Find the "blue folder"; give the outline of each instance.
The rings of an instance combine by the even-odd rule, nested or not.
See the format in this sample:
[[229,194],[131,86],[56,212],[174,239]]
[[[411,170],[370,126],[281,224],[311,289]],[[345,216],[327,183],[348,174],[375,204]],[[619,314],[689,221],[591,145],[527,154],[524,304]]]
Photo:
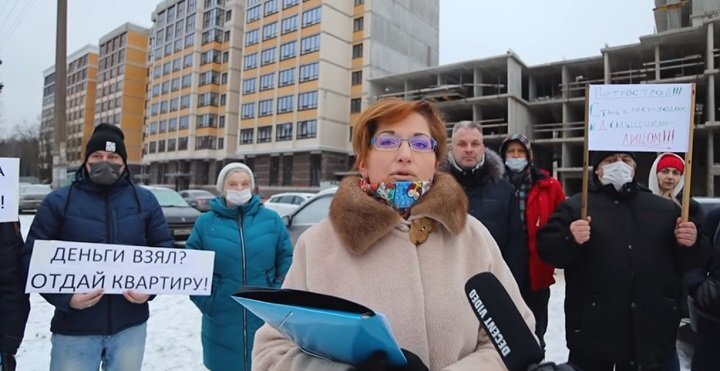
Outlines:
[[260,318],[297,344],[304,352],[319,357],[348,364],[357,365],[376,351],[383,351],[387,354],[390,364],[400,366],[408,363],[392,333],[388,320],[383,314],[375,312],[364,306],[338,297],[300,290],[245,287],[233,295],[234,299]]

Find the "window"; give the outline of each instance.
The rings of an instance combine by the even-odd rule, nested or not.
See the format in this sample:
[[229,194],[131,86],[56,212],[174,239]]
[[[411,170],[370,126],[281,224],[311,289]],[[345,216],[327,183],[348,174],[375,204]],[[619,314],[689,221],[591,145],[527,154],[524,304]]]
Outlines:
[[359,113],[361,110],[361,99],[359,98],[355,98],[350,100],[351,105],[350,112],[353,113]]
[[165,140],[162,140],[158,141],[158,152],[160,153],[165,152]]
[[295,69],[294,68],[290,68],[290,69],[281,70],[279,73],[279,81],[278,86],[280,87],[289,85],[294,84],[295,79],[294,77],[294,73]]
[[241,129],[240,132],[240,144],[252,144],[253,142],[254,131],[253,127],[248,129]]
[[155,141],[151,141],[149,147],[149,153],[154,153],[156,152],[156,148],[157,144]]
[[199,74],[199,86],[202,86],[210,84],[216,84],[216,86],[219,82],[219,72],[218,72],[214,70],[210,70]]
[[[225,116],[223,115],[224,116],[219,116],[218,121],[218,127],[220,128],[224,128],[225,126]],[[220,98],[224,97],[224,95]]]
[[192,34],[188,34],[185,38],[185,49],[194,45],[194,33],[190,33]]
[[311,154],[310,163],[310,186],[318,186],[320,182],[321,166],[321,154]]
[[353,32],[355,32],[362,31],[364,27],[364,18],[362,17],[360,17],[353,20]]
[[172,65],[172,71],[174,72],[179,71],[182,67],[182,62],[181,58],[177,58],[173,60]]
[[302,27],[307,27],[315,24],[320,23],[321,13],[321,7],[317,7],[312,9],[304,11],[302,15],[303,19],[302,20]]
[[176,118],[172,118],[168,120],[168,130],[169,132],[173,132],[177,130],[177,120]]
[[275,62],[275,53],[276,49],[277,48],[273,47],[272,48],[266,49],[261,52],[261,65],[265,65],[270,64]]
[[171,98],[169,101],[169,111],[173,112],[178,110],[179,106],[179,98]]
[[180,20],[176,23],[175,28],[175,34],[177,38],[181,37],[184,32],[184,21],[182,20]]
[[354,0],[354,6],[356,6],[364,4],[364,0]]
[[263,35],[262,40],[267,40],[273,38],[277,36],[277,22],[274,22],[263,26]]
[[296,54],[296,41],[292,41],[282,44],[280,47],[280,60],[285,60],[294,57]]
[[174,139],[168,139],[167,142],[167,151],[170,152],[174,152],[176,149],[176,139],[172,138]]
[[297,124],[297,139],[302,139],[315,138],[317,134],[317,120],[307,120],[305,121],[299,121]]
[[277,97],[277,112],[278,114],[282,113],[291,112],[293,111],[293,104],[294,96],[291,95],[287,96]]
[[224,147],[224,138],[221,137],[217,139],[217,148],[218,150],[222,150]]
[[206,92],[208,93],[199,94],[198,96],[198,100],[197,107],[212,106],[217,106],[218,104],[218,93],[212,92]]
[[363,44],[355,44],[357,45],[353,45],[352,52],[352,57],[353,59],[358,58],[362,58],[363,54]]
[[188,137],[180,137],[182,138],[178,138],[178,149],[179,151],[188,149]]
[[313,52],[319,50],[320,44],[320,35],[316,34],[311,36],[305,37],[301,39],[301,48],[300,55],[305,54]]
[[271,142],[272,138],[272,126],[262,126],[264,127],[259,127],[258,130],[257,143],[260,143]]
[[[282,185],[292,185],[292,178],[293,156],[283,156],[283,178]],[[292,130],[292,125],[290,124],[290,130]],[[290,140],[292,136],[292,133],[290,133]]]
[[252,103],[246,103],[242,104],[241,109],[241,118],[243,119],[254,118],[255,116],[255,104],[254,102]]
[[260,19],[260,6],[254,6],[256,7],[248,8],[246,18],[246,23],[250,23]]
[[247,7],[252,7],[260,4],[261,0],[247,0]]
[[362,84],[362,71],[353,71],[351,74],[351,84],[354,85],[358,85]]
[[161,66],[155,66],[153,69],[153,78],[158,78],[162,76],[162,71]]
[[183,95],[180,99],[180,109],[185,109],[190,108],[190,95]]
[[160,102],[160,113],[163,114],[168,112],[168,101],[164,101]]
[[183,57],[183,66],[184,68],[191,67],[193,64],[193,56],[192,54],[188,54]]
[[226,72],[221,74],[221,84],[223,85],[227,84],[228,73]]
[[244,57],[244,61],[243,66],[244,64],[244,70],[248,70],[253,69],[257,67],[257,53],[252,53],[254,54],[247,55]]
[[186,88],[191,87],[192,83],[192,74],[185,74],[187,75],[183,75],[182,78],[181,84],[182,88]]
[[201,54],[201,61],[200,65],[202,65],[210,63],[220,63],[221,53],[220,51],[215,49],[211,49]]
[[267,16],[271,14],[275,13],[278,11],[277,0],[267,0],[264,4],[264,15]]
[[170,61],[169,61],[163,64],[163,75],[168,74],[171,72],[172,66]]
[[195,25],[195,14],[190,14],[186,19],[186,26],[185,28],[187,33],[194,31]]
[[221,106],[225,106],[226,105],[226,101],[227,97],[226,94],[221,94],[220,97],[219,105]]
[[202,35],[202,45],[204,45],[211,42],[222,42],[223,37],[223,33],[222,30],[216,28],[203,32]]
[[258,112],[259,110],[258,116],[260,117],[272,115],[273,111],[273,102],[272,98],[267,100],[262,100],[258,102]]
[[278,124],[276,127],[276,141],[285,141],[292,140],[292,123],[284,123],[282,124]]
[[218,118],[216,114],[211,114],[207,113],[205,114],[197,115],[196,118],[196,123],[195,127],[200,128],[217,127],[217,124]]
[[186,129],[190,127],[190,116],[180,116],[180,117],[178,120],[178,129],[181,130]]
[[318,79],[319,71],[319,66],[318,62],[314,62],[306,65],[301,65],[299,69],[299,81],[302,82]]
[[161,92],[162,94],[166,94],[169,92],[170,86],[170,81],[166,81],[162,83],[162,87]]
[[180,79],[179,77],[171,80],[171,91],[176,91],[180,89]]
[[[152,97],[155,97],[160,95],[160,90],[161,86],[158,84],[154,85],[153,85],[151,89],[152,93]],[[98,90],[98,96],[101,96],[101,92],[102,91]]]
[[300,1],[296,0],[283,0],[283,9],[299,4],[297,3]]
[[307,92],[298,94],[298,110],[303,110],[316,108],[318,103],[317,101],[318,95],[317,91]]
[[245,35],[245,46],[253,45],[258,43],[258,29],[255,29],[251,31],[248,31]]
[[225,22],[229,22],[231,20],[232,16],[232,12],[231,10],[227,10],[225,14]]
[[275,156],[273,156],[270,160],[270,165],[269,184],[272,185],[278,185],[278,181],[279,175],[278,177],[279,167],[279,157]]
[[251,79],[247,79],[243,80],[243,94],[250,94],[255,92],[256,90],[256,78],[249,78]]
[[272,89],[274,86],[274,73],[268,73],[270,74],[261,75],[259,85],[260,83],[259,90],[262,91]]
[[216,147],[216,137],[212,136],[198,136],[200,137],[196,137],[195,144],[195,149],[215,149]]
[[294,15],[289,17],[285,18],[281,21],[281,33],[284,34],[297,30],[298,26],[297,25],[297,15]]

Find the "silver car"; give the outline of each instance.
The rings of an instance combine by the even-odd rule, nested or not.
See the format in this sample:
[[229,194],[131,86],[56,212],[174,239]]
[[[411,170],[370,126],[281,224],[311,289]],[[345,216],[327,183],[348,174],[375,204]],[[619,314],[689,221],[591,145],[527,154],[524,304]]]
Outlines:
[[337,190],[337,186],[322,191],[304,203],[291,213],[283,217],[286,226],[291,236],[293,246],[301,234],[307,229],[328,217],[330,205]]
[[19,191],[19,212],[22,212],[26,210],[37,210],[43,200],[52,190],[51,186],[46,184],[21,184]]

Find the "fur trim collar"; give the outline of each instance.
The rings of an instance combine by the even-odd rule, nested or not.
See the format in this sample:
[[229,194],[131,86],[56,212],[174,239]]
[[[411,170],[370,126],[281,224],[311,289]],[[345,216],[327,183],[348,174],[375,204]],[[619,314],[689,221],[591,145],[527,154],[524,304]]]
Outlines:
[[[341,183],[330,207],[329,218],[331,223],[341,239],[355,255],[361,255],[375,243],[397,226],[404,221],[396,211],[372,198],[360,189],[360,177],[345,177]],[[464,192],[450,174],[436,173],[433,183],[429,191],[411,208],[409,221],[425,217],[436,221],[451,233],[456,234],[462,231],[466,222],[468,202]]]

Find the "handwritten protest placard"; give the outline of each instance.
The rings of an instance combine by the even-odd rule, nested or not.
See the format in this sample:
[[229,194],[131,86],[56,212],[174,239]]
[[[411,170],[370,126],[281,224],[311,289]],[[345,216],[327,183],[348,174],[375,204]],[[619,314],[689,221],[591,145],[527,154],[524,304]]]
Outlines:
[[0,157],[0,222],[4,222],[17,221],[19,216],[18,214],[19,190],[19,158],[4,158]]
[[608,150],[613,151],[654,152],[688,152],[690,122],[693,110],[692,84],[660,84],[614,85],[590,85],[589,90],[588,119],[588,149],[592,151]]
[[176,294],[209,295],[211,291],[214,260],[214,252],[182,249],[84,243],[76,242],[36,240],[34,244],[26,287],[26,293],[83,293],[101,287],[106,294],[118,294],[128,290],[149,294]]

